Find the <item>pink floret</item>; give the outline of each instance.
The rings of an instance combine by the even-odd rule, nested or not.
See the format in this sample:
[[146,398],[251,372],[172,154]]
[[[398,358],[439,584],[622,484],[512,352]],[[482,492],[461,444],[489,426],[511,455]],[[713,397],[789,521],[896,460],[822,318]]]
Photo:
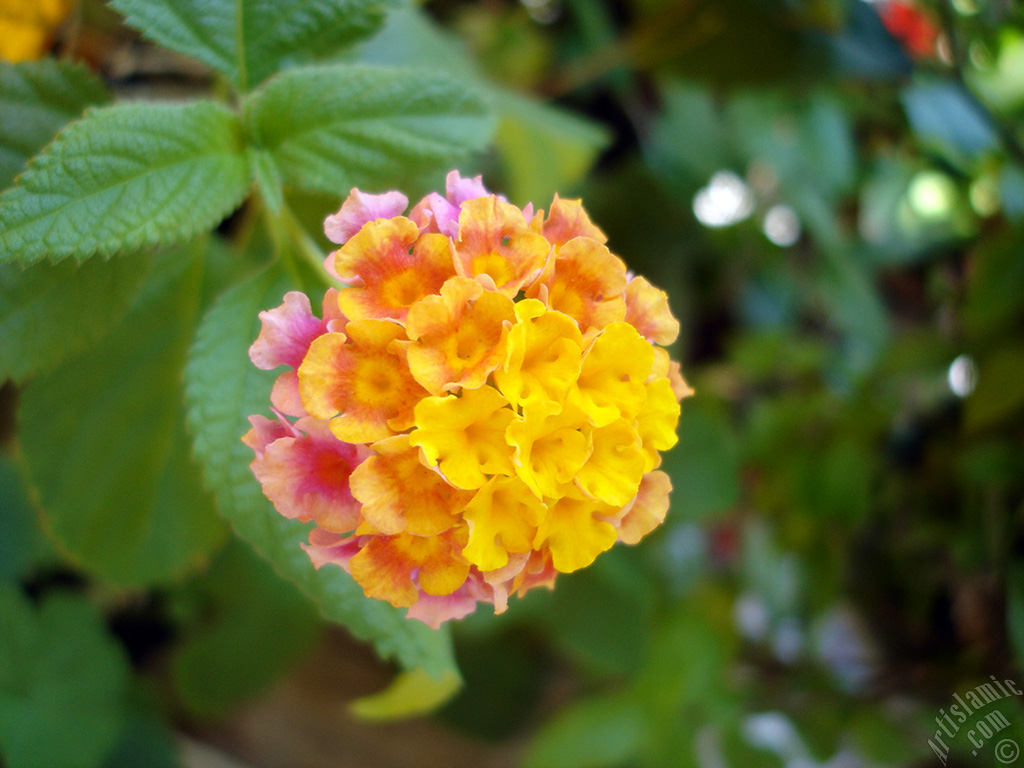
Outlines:
[[360,506],[350,492],[349,479],[352,472],[372,451],[364,446],[346,443],[337,439],[329,430],[327,422],[306,417],[297,422],[292,429],[299,434],[292,436],[283,436],[266,445],[262,453],[251,464],[252,471],[261,484],[264,492],[283,516],[304,521],[314,520],[320,527],[332,532],[344,532],[355,528],[359,521]]
[[298,432],[287,420],[279,416],[277,420],[273,420],[261,415],[253,415],[248,418],[252,427],[242,438],[242,442],[255,452],[257,459],[261,459],[268,445],[281,438],[298,436]]
[[342,567],[347,573],[349,569],[349,562],[360,550],[359,536],[342,536],[316,527],[310,532],[309,543],[301,545],[317,570],[324,565],[333,563]]
[[402,214],[408,206],[408,198],[402,193],[395,191],[388,192],[378,195],[364,193],[357,188],[353,188],[338,213],[328,216],[324,223],[325,234],[333,243],[344,244],[367,223],[382,218],[392,218]]
[[271,370],[281,365],[286,365],[296,368],[300,365],[312,341],[326,330],[324,321],[312,314],[310,301],[306,295],[297,291],[291,291],[285,294],[283,305],[276,308],[258,313],[262,324],[260,335],[250,348],[249,356],[255,366],[264,370]]
[[421,229],[430,232],[438,232],[452,238],[457,237],[459,207],[451,204],[443,197],[435,192],[427,195],[411,210],[410,217]]
[[446,197],[436,193],[430,193],[415,206],[410,214],[410,218],[422,229],[432,232],[438,232],[454,239],[458,237],[458,221],[462,203],[468,200],[490,195],[482,182],[482,176],[463,178],[456,169],[447,174],[446,183]]
[[478,601],[488,601],[490,591],[482,582],[478,574],[471,574],[465,583],[452,594],[441,596],[429,595],[421,591],[418,599],[408,610],[407,617],[420,620],[434,629],[439,629],[444,622],[453,619],[460,619],[475,611]]
[[290,416],[298,417],[307,415],[301,404],[298,387],[297,370],[313,341],[321,335],[330,331],[343,331],[347,320],[338,307],[338,290],[331,288],[326,292],[322,304],[322,319],[312,315],[309,299],[302,293],[295,291],[286,294],[282,305],[272,310],[261,312],[259,316],[262,322],[261,333],[249,349],[250,359],[258,368],[269,370],[286,364],[295,370],[282,372],[275,382],[270,400],[276,410]]
[[457,170],[453,170],[446,176],[446,192],[447,200],[457,207],[467,200],[487,196],[491,193],[484,187],[481,175],[470,178],[463,178]]

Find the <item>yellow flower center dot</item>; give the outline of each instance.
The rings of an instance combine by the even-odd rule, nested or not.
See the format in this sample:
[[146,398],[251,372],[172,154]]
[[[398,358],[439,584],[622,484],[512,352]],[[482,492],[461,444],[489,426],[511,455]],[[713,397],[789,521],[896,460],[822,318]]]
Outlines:
[[399,273],[385,281],[380,292],[382,298],[389,306],[408,307],[423,297],[422,278],[415,270],[410,269]]
[[472,262],[473,273],[477,275],[486,274],[492,278],[497,286],[501,286],[512,281],[517,277],[512,265],[506,257],[494,252],[474,258]]

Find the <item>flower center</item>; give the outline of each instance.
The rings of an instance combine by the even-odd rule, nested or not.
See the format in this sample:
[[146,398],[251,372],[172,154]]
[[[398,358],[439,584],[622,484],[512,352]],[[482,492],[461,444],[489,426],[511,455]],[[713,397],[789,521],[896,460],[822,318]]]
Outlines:
[[473,259],[472,266],[474,274],[486,274],[493,278],[496,285],[500,287],[514,280],[516,275],[508,259],[493,251]]

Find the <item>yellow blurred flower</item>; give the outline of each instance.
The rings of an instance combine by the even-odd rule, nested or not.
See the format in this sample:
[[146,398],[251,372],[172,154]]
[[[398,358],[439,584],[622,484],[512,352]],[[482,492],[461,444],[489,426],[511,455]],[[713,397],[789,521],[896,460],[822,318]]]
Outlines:
[[46,53],[52,42],[54,31],[66,19],[74,5],[74,0],[0,0],[0,59],[12,63],[40,58]]

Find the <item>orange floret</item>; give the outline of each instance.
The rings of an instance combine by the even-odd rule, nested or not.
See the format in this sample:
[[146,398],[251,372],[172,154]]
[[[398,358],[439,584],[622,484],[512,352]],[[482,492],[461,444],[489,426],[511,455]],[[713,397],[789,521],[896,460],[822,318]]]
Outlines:
[[341,440],[348,442],[370,442],[382,439],[412,426],[414,406],[426,393],[412,377],[402,355],[388,350],[391,342],[406,338],[403,329],[395,323],[378,320],[358,320],[347,323],[345,333],[327,333],[314,341],[298,371],[300,396],[307,412],[316,418],[329,419],[332,432]]
[[493,196],[469,199],[463,203],[459,219],[459,237],[455,244],[455,269],[459,275],[480,280],[484,284],[511,298],[525,286],[533,282],[541,272],[551,251],[551,245],[547,239],[531,230],[525,217],[520,209]]
[[334,268],[340,279],[352,286],[339,292],[338,301],[341,312],[353,319],[371,318],[404,321],[411,306],[426,295],[437,292],[446,280],[455,274],[450,239],[438,234],[420,235],[419,228],[409,219],[400,216],[392,219],[381,219],[367,223],[335,253]]

